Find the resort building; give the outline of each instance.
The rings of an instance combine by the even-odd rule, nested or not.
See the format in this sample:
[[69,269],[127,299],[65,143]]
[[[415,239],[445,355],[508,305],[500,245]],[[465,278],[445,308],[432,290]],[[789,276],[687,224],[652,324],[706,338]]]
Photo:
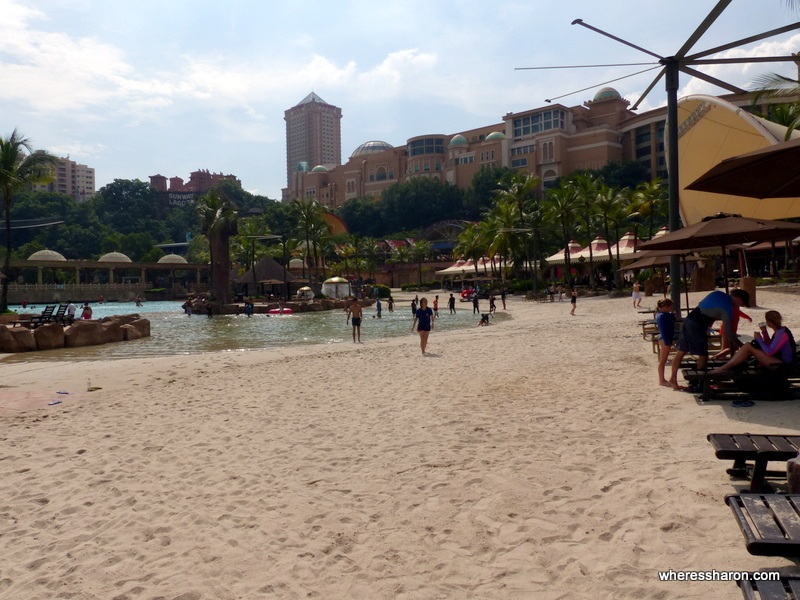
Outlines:
[[312,91],[297,105],[285,111],[286,133],[287,186],[282,192],[283,201],[289,201],[300,196],[296,193],[299,188],[299,174],[307,172],[316,165],[323,165],[329,169],[341,165],[341,124],[342,112],[340,108],[327,103]]
[[76,162],[67,158],[57,158],[55,166],[53,179],[50,183],[33,186],[35,191],[55,192],[71,196],[75,200],[81,202],[95,193],[95,169]]
[[[600,89],[591,100],[577,106],[557,104],[506,114],[501,122],[451,134],[433,133],[409,138],[402,147],[378,140],[368,141],[357,147],[342,166],[322,161],[296,168],[290,168],[289,187],[283,191],[284,202],[296,198],[312,198],[332,210],[355,197],[380,197],[383,191],[395,183],[404,183],[415,177],[435,178],[462,188],[469,187],[475,174],[483,167],[506,167],[534,174],[540,178],[543,190],[553,186],[559,178],[579,170],[600,169],[611,162],[635,160],[642,164],[649,178],[667,178],[665,143],[666,106],[640,114],[629,109],[629,103],[612,87]],[[727,102],[748,109],[753,98],[746,94],[722,96]]]

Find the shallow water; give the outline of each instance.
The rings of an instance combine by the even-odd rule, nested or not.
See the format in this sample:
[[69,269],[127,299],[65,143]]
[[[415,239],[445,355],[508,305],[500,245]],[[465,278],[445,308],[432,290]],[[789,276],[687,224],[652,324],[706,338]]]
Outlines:
[[[138,313],[151,320],[151,337],[135,341],[89,347],[22,353],[8,357],[5,361],[97,360],[197,354],[206,352],[251,350],[310,344],[352,343],[352,327],[346,323],[345,311],[339,310],[278,316],[254,315],[250,318],[243,315],[217,315],[210,319],[204,315],[185,316],[178,302],[148,302],[138,308],[132,303],[92,304],[94,318],[119,314]],[[412,315],[410,308],[397,308],[392,314],[384,310],[381,319],[372,318],[375,314],[374,307],[365,308],[361,332],[362,341],[366,343],[372,340],[411,334]],[[459,305],[455,316],[441,310],[436,324],[437,332],[476,326],[479,319],[468,303]],[[499,320],[506,319],[509,315],[498,313],[494,319]]]

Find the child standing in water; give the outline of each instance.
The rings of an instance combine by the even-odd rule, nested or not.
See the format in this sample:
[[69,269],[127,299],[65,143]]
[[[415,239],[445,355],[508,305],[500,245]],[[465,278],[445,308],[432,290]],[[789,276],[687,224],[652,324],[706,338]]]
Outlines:
[[660,338],[658,344],[659,353],[658,372],[659,384],[666,387],[670,387],[670,383],[665,379],[664,372],[674,338],[675,324],[676,317],[673,313],[673,301],[669,299],[658,300],[657,307],[656,323],[658,328]]

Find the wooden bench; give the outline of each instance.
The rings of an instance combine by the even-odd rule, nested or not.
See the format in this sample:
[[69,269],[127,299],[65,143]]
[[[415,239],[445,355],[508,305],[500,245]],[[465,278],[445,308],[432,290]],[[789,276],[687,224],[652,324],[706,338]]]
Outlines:
[[743,581],[738,581],[737,584],[740,588],[745,600],[797,600],[800,596],[800,578],[796,576],[782,576],[778,581],[754,580],[751,574],[750,580]]
[[725,434],[713,433],[706,437],[714,448],[716,458],[723,460],[734,460],[733,466],[726,471],[729,475],[740,478],[751,479],[750,491],[756,493],[763,492],[768,487],[765,481],[766,477],[786,477],[786,470],[780,471],[767,471],[769,461],[787,461],[797,456],[800,451],[800,435],[790,435],[736,434]]
[[747,550],[754,555],[790,557],[800,557],[800,495],[790,494],[743,494],[726,496],[725,501],[731,509],[744,536]]

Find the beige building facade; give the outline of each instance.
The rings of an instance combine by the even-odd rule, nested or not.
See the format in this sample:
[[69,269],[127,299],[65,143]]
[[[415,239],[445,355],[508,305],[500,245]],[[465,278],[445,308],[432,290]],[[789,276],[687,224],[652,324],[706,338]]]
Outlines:
[[[288,188],[284,190],[284,202],[296,198],[312,198],[333,211],[350,199],[361,197],[379,198],[384,190],[396,183],[404,183],[416,177],[434,178],[464,188],[469,188],[476,173],[483,167],[506,167],[539,176],[543,190],[552,187],[559,178],[580,170],[597,170],[614,161],[636,161],[641,163],[650,179],[667,179],[665,140],[666,106],[640,114],[629,109],[629,103],[615,89],[606,87],[598,91],[592,100],[576,106],[557,104],[506,114],[501,122],[453,134],[429,134],[408,138],[405,145],[395,147],[384,141],[369,141],[360,145],[342,165],[316,164],[303,171],[296,170]],[[722,96],[726,101],[741,107],[750,107],[752,100],[751,94]]]
[[296,190],[301,189],[300,175],[321,164],[331,168],[341,165],[341,124],[342,112],[340,108],[327,103],[313,91],[297,105],[285,111],[286,135],[287,186],[282,193],[283,200],[288,201],[297,197]]
[[75,201],[83,201],[95,193],[95,169],[76,162],[67,158],[57,158],[55,167],[53,180],[49,183],[35,186],[35,191],[44,191],[55,192],[71,196]]

